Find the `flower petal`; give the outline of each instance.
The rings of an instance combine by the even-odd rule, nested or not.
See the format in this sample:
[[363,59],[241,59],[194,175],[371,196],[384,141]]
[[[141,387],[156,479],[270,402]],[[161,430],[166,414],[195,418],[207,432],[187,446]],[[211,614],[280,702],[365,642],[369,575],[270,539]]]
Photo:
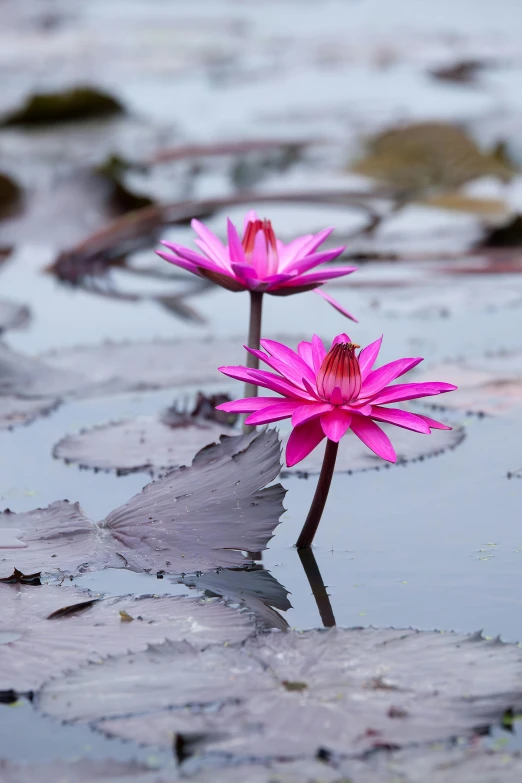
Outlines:
[[284,396],[305,401],[312,400],[306,392],[296,387],[290,382],[279,376],[266,371],[256,370],[239,366],[224,366],[218,368],[222,373],[237,380],[249,382],[261,387],[268,388]]
[[332,341],[331,348],[340,343],[350,343],[351,341],[350,337],[345,333],[341,333],[334,337]]
[[364,381],[361,391],[360,397],[365,398],[371,397],[379,392],[392,381],[404,374],[417,365],[424,359],[421,357],[413,358],[402,358],[389,363],[369,373]]
[[396,462],[396,453],[388,437],[381,429],[378,425],[374,423],[371,419],[356,415],[352,416],[351,428],[355,435],[372,451],[378,456],[388,461],[392,462]]
[[337,406],[343,405],[343,398],[340,387],[336,386],[333,390],[330,396],[330,401],[331,401],[333,405],[339,405]]
[[352,419],[352,415],[346,411],[338,407],[334,407],[333,411],[321,415],[320,420],[324,434],[331,440],[335,442],[339,442],[350,426]]
[[288,467],[291,467],[304,459],[325,437],[320,423],[318,418],[314,418],[298,426],[293,429],[288,441],[286,449],[286,463]]
[[254,210],[249,210],[246,214],[244,218],[244,221],[243,232],[245,232],[249,222],[254,222],[258,220],[258,215],[256,211]]
[[372,400],[372,404],[382,404],[402,401],[436,395],[453,391],[458,388],[452,384],[436,382],[424,382],[422,383],[398,384],[387,387],[380,391]]
[[215,261],[227,264],[229,263],[227,249],[216,235],[202,223],[196,219],[192,219],[191,224],[192,229],[197,233],[200,238],[200,242],[196,242],[200,248],[202,243],[205,247],[207,252]]
[[253,413],[245,419],[245,424],[254,425],[267,424],[291,417],[295,409],[301,406],[301,401],[293,401],[281,399],[280,400],[274,399],[274,404],[265,407]]
[[287,346],[277,341],[266,339],[261,339],[260,344],[269,354],[285,364],[296,369],[302,376],[304,375],[313,384],[315,384],[316,375],[309,365],[302,359],[300,355]]
[[428,425],[432,429],[448,430],[452,430],[452,427],[446,425],[431,418],[424,415],[418,414],[418,417],[424,420]]
[[292,416],[292,425],[295,427],[311,419],[333,410],[333,405],[328,403],[320,403],[310,402],[312,403],[303,404],[296,408]]
[[161,244],[173,251],[176,255],[198,267],[200,267],[224,274],[230,275],[230,269],[213,261],[212,260],[189,249],[179,245],[165,241],[161,241]]
[[230,219],[227,219],[228,252],[232,263],[244,264],[246,261],[244,250],[242,245],[236,228]]
[[277,372],[285,379],[292,383],[300,389],[304,391],[303,376],[299,370],[259,350],[250,348],[245,345],[246,351],[260,359]]
[[358,357],[361,374],[363,381],[371,371],[374,364],[378,356],[382,343],[383,337],[382,335],[379,339],[362,349]]
[[[304,274],[300,275],[295,278],[296,284],[305,285],[312,283],[320,283],[332,279],[347,275],[355,271],[355,267],[345,266],[337,266],[331,269],[326,269],[310,274]],[[291,285],[291,283],[287,283],[282,286]]]
[[164,252],[165,251],[155,250],[156,254],[162,258],[170,263],[188,271],[199,276],[201,276],[200,272],[197,266],[193,263],[180,258],[176,255]]
[[311,342],[306,341],[302,341],[297,345],[297,350],[302,359],[304,360],[313,371],[313,367],[312,346]]
[[251,262],[259,277],[264,280],[269,273],[268,264],[268,256],[266,239],[263,231],[258,230],[255,236],[252,252]]
[[316,375],[318,373],[322,363],[326,355],[326,350],[322,341],[318,336],[314,334],[312,338],[312,346],[313,368]]
[[[329,250],[311,254],[304,257],[300,257],[284,267],[285,272],[293,271],[301,275],[310,270],[324,263],[335,260],[345,249],[344,245],[330,250]],[[351,271],[357,271],[357,267],[352,267]]]
[[431,434],[430,426],[421,417],[406,411],[394,408],[388,408],[377,406],[372,406],[371,418],[380,421],[387,422],[400,427],[425,434]]
[[313,235],[304,235],[293,240],[285,246],[279,251],[280,257],[280,268],[284,269],[294,261],[294,260],[302,255],[302,248],[306,247],[310,240],[313,239]]
[[216,406],[216,410],[222,410],[228,412],[232,412],[243,413],[256,411],[272,405],[279,398],[275,397],[259,397],[245,398],[226,402]]
[[315,288],[312,292],[320,296],[335,309],[343,315],[353,321],[357,323],[357,319],[351,314],[338,302],[321,288]]

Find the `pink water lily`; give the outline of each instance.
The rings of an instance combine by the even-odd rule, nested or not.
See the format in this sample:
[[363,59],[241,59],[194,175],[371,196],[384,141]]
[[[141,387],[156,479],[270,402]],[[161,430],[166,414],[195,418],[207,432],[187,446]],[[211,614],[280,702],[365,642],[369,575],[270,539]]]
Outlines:
[[329,227],[316,234],[308,234],[297,238],[285,246],[275,235],[270,220],[260,220],[254,211],[249,211],[245,218],[242,239],[232,221],[227,220],[227,244],[223,244],[219,238],[197,219],[192,220],[191,225],[197,235],[195,242],[199,252],[176,243],[162,242],[169,252],[161,250],[156,251],[159,256],[173,264],[199,276],[207,278],[221,286],[235,292],[247,290],[253,292],[282,296],[313,290],[339,311],[352,320],[357,320],[328,294],[317,289],[329,280],[355,272],[357,267],[347,266],[335,266],[318,270],[317,267],[335,259],[344,251],[344,246],[326,250],[318,250],[334,229]]
[[249,412],[246,424],[259,425],[291,418],[293,429],[286,447],[286,462],[289,467],[299,463],[324,439],[337,443],[349,430],[377,455],[387,461],[396,462],[396,454],[390,439],[376,422],[383,422],[424,434],[430,434],[432,429],[447,430],[451,428],[425,415],[387,406],[392,403],[437,395],[455,390],[456,386],[442,382],[404,383],[391,383],[422,362],[421,357],[399,359],[373,370],[381,345],[382,337],[356,354],[356,346],[344,332],[334,338],[331,349],[327,352],[321,339],[315,334],[311,342],[304,341],[299,344],[296,352],[281,343],[271,340],[261,340],[262,350],[247,349],[273,369],[276,373],[237,366],[219,367],[224,374],[274,391],[283,397],[253,397],[225,403],[217,407],[228,412]]

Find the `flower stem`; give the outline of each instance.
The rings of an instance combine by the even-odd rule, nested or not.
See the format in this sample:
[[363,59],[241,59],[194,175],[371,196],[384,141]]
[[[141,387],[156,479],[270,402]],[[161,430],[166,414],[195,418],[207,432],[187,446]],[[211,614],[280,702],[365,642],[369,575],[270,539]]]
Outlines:
[[331,603],[312,549],[310,548],[300,548],[298,553],[318,608],[324,628],[334,627],[336,623]]
[[[250,291],[250,316],[248,342],[248,347],[256,349],[260,348],[262,313],[262,303],[263,293],[256,291]],[[257,385],[250,383],[245,383],[245,389],[244,394],[245,398],[258,396],[258,389]],[[247,352],[246,361],[247,368],[255,369],[259,369],[259,359],[255,356]],[[246,433],[256,428],[247,425],[243,425],[243,429]]]
[[318,482],[312,503],[303,527],[296,544],[297,549],[306,548],[311,546],[322,516],[328,495],[334,470],[338,448],[338,443],[327,439],[323,462]]

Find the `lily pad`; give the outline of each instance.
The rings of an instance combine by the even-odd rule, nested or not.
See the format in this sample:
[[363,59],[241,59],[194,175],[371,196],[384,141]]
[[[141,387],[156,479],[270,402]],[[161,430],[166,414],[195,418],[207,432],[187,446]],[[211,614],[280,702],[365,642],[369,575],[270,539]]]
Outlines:
[[[208,750],[243,757],[290,759],[315,756],[319,749],[355,757],[379,748],[393,748],[472,735],[476,731],[499,721],[507,708],[522,705],[522,650],[517,646],[486,640],[479,634],[469,636],[447,633],[372,628],[344,630],[334,628],[327,631],[291,632],[270,632],[251,638],[241,645],[211,646],[199,651],[187,642],[151,646],[144,652],[105,660],[103,665],[88,664],[45,685],[37,702],[43,712],[61,720],[86,722],[109,734],[156,745],[171,745],[173,733],[206,734]],[[303,688],[287,688],[285,682],[302,682]]]
[[0,396],[14,396],[24,398],[55,398],[70,392],[86,381],[82,375],[65,371],[60,371],[53,367],[48,366],[45,362],[13,351],[4,343],[0,342]]
[[10,396],[0,396],[0,430],[5,429],[13,429],[18,426],[29,424],[37,418],[47,415],[54,411],[59,406],[60,400],[51,398],[47,399],[26,399]]
[[3,783],[63,783],[123,783],[169,783],[173,779],[167,774],[163,776],[155,770],[133,762],[126,763],[109,760],[81,760],[72,762],[60,761],[29,763],[22,763],[0,759],[0,775]]
[[110,598],[101,601],[76,588],[45,585],[40,587],[0,585],[0,596],[2,604],[1,630],[8,640],[0,645],[0,690],[13,690],[19,693],[38,689],[44,681],[84,662],[100,660],[105,656],[146,649],[149,644],[170,640],[178,642],[190,637],[192,646],[198,649],[212,643],[241,642],[254,631],[249,615],[237,611],[216,600],[187,598],[179,596]]
[[[100,470],[114,470],[120,475],[138,471],[159,471],[190,463],[195,452],[210,443],[217,441],[221,435],[231,434],[231,428],[210,419],[223,412],[214,410],[217,398],[224,401],[230,399],[225,395],[215,395],[207,399],[200,392],[195,410],[191,413],[179,411],[175,406],[166,410],[158,417],[141,417],[131,420],[95,427],[64,438],[55,445],[52,454],[68,463],[76,463],[82,467]],[[193,415],[200,410],[202,415]]]
[[222,381],[222,377],[216,368],[224,361],[240,362],[244,357],[241,339],[219,341],[207,340],[152,341],[135,343],[117,342],[107,342],[97,345],[66,348],[44,354],[41,358],[47,367],[75,374],[84,374],[84,381],[78,388],[82,396],[119,393],[130,391],[141,391]]
[[453,190],[474,179],[484,176],[495,176],[503,180],[509,180],[514,172],[513,168],[494,153],[483,152],[465,131],[456,125],[439,122],[422,122],[398,127],[378,134],[369,141],[367,154],[353,165],[353,171],[387,182],[402,190],[418,193],[434,188]]
[[27,547],[23,549],[0,549],[0,577],[10,576],[14,567],[23,572],[70,573],[107,566],[128,567],[134,570],[182,574],[222,567],[237,567],[250,562],[242,552],[265,550],[283,511],[282,503],[285,491],[280,484],[265,486],[278,475],[280,468],[280,443],[274,430],[234,437],[223,437],[220,443],[207,446],[196,455],[190,467],[176,469],[157,481],[149,484],[137,495],[97,524],[88,519],[77,504],[59,501],[43,509],[17,514],[6,511],[0,515],[0,532],[13,536],[12,529]]
[[[522,405],[522,351],[502,351],[480,357],[447,361],[431,368],[430,375],[441,372],[450,373],[451,380],[459,387],[451,399],[444,400],[444,408],[457,409],[475,413],[494,415],[505,414]],[[424,377],[420,376],[418,380],[422,381]]]
[[0,126],[34,126],[105,117],[119,114],[124,111],[122,104],[110,94],[88,86],[79,86],[68,90],[46,93],[37,93],[29,97],[23,105],[0,120]]
[[[447,451],[455,448],[462,443],[466,436],[465,428],[457,425],[450,431],[435,430],[429,435],[423,435],[390,425],[379,423],[390,438],[394,446],[397,456],[397,465],[402,465],[441,455]],[[336,471],[350,473],[368,470],[388,469],[392,466],[378,457],[350,432],[340,441],[338,454],[336,462]],[[320,446],[294,468],[284,469],[282,475],[295,474],[316,474],[320,472],[322,464],[324,448]]]
[[30,317],[30,312],[28,306],[7,300],[0,300],[0,334],[9,329],[18,328],[26,325]]

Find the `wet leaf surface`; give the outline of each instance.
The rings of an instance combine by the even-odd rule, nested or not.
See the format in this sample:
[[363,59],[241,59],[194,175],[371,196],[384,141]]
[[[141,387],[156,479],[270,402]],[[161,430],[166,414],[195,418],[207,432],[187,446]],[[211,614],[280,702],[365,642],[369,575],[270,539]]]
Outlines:
[[[320,748],[348,755],[358,755],[377,748],[396,748],[414,743],[439,741],[467,735],[500,720],[506,708],[522,704],[522,655],[521,648],[483,639],[479,634],[470,637],[447,633],[368,629],[264,633],[246,641],[242,646],[210,647],[198,653],[189,643],[154,646],[136,655],[108,659],[101,665],[88,665],[45,685],[39,698],[39,709],[62,720],[93,723],[106,733],[156,745],[171,742],[172,733],[202,733],[210,737],[206,748],[239,757],[276,758],[314,757]],[[304,683],[307,687],[288,691],[283,681]],[[227,736],[212,742],[212,735],[224,731]]]
[[167,783],[169,777],[142,765],[132,762],[127,763],[110,760],[99,761],[83,760],[73,762],[59,761],[43,763],[18,763],[0,759],[0,772],[4,783],[64,783],[120,783]]
[[230,427],[238,417],[215,409],[217,404],[231,399],[226,395],[212,395],[208,397],[199,391],[193,411],[183,411],[175,405],[165,410],[157,417],[147,417],[96,427],[64,438],[53,448],[53,455],[69,463],[75,463],[82,467],[104,470],[114,470],[120,475],[137,471],[157,471],[190,464],[195,453],[208,444],[217,442],[221,435],[234,434]]
[[123,106],[117,99],[105,92],[86,86],[80,86],[71,89],[53,93],[36,93],[28,98],[24,105],[8,114],[0,120],[0,125],[5,127],[18,125],[27,126],[44,125],[112,116],[123,112]]
[[283,511],[284,490],[280,484],[267,486],[280,471],[280,445],[276,432],[272,431],[223,438],[220,443],[207,446],[196,455],[190,468],[178,468],[150,485],[96,525],[84,515],[78,504],[60,500],[45,508],[17,514],[6,511],[0,515],[0,530],[13,538],[13,530],[26,546],[22,549],[0,549],[0,576],[9,576],[14,567],[24,572],[58,572],[75,573],[81,568],[95,569],[103,566],[128,567],[134,570],[183,574],[227,566],[240,566],[250,562],[241,551],[260,551],[266,548]]
[[[179,596],[110,598],[102,600],[74,587],[0,585],[2,607],[0,630],[7,640],[0,644],[0,690],[12,689],[20,693],[37,690],[45,680],[84,662],[99,661],[107,655],[119,655],[131,650],[145,650],[149,644],[172,640],[178,643],[188,637],[196,648],[217,642],[222,644],[244,640],[254,629],[250,616],[235,610],[216,600],[192,599]],[[122,611],[134,618],[134,622],[124,622]]]

